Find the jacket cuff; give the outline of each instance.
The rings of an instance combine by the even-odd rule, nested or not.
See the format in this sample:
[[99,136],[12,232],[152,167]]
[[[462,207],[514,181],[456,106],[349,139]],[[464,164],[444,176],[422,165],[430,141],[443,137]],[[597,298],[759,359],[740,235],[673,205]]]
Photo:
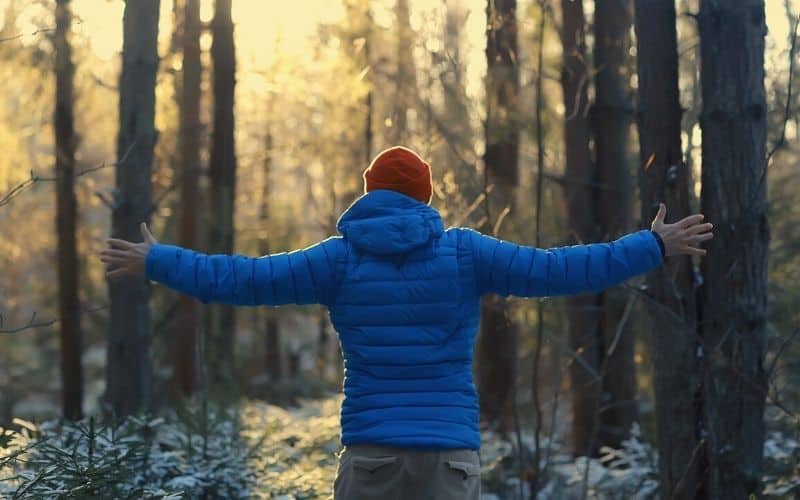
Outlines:
[[163,283],[168,281],[169,277],[169,266],[164,265],[165,262],[176,259],[176,253],[177,247],[171,245],[161,244],[153,244],[150,248],[145,259],[145,275],[146,279]]
[[660,249],[662,258],[666,257],[665,256],[665,248],[663,240],[657,232],[651,230],[650,232],[651,232],[657,241],[658,244]]

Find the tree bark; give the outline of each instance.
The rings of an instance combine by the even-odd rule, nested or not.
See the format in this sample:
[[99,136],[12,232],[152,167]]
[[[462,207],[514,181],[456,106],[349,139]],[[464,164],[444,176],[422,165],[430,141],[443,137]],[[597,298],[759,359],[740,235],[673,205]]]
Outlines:
[[[234,42],[234,30],[231,15],[231,0],[215,0],[215,11],[212,27],[213,40],[212,45],[214,111],[210,167],[209,171],[210,181],[209,187],[210,209],[209,245],[211,252],[230,254],[234,253],[234,220],[236,177],[236,160],[234,130],[234,100],[236,65],[236,58]],[[231,389],[234,379],[234,356],[235,320],[234,307],[227,305],[212,305],[209,309],[209,344],[207,361],[212,385]]]
[[[182,66],[182,79],[179,114],[180,188],[181,197],[180,208],[179,244],[184,247],[197,249],[199,245],[199,178],[201,174],[200,164],[200,127],[199,108],[201,96],[201,82],[202,74],[200,40],[201,29],[199,0],[185,0],[181,22]],[[174,350],[173,356],[175,369],[177,388],[180,395],[189,396],[198,388],[198,376],[197,343],[200,337],[199,327],[200,305],[195,299],[186,295],[181,295],[175,322],[177,330],[173,346]]]
[[55,143],[56,196],[57,214],[56,218],[57,236],[61,357],[62,397],[63,417],[74,421],[82,418],[83,382],[81,360],[81,334],[79,288],[79,264],[76,237],[77,201],[74,189],[74,176],[76,139],[74,132],[73,105],[74,99],[73,95],[74,67],[72,62],[70,38],[71,16],[69,0],[58,0],[56,6],[55,59],[56,92],[54,121]]
[[[692,262],[688,255],[667,258],[666,264],[648,274],[648,310],[651,320],[651,347],[654,376],[656,432],[662,498],[693,499],[698,492],[702,454],[698,447],[701,431],[696,397],[699,389],[696,354],[699,345],[695,329],[697,311]],[[679,220],[690,214],[690,171],[682,159],[681,136],[682,112],[679,99],[676,12],[673,0],[636,0],[635,24],[637,37],[638,101],[638,122],[640,153],[639,175],[642,220],[652,220],[661,201],[667,205],[669,219]]]
[[[571,181],[564,184],[569,226],[568,241],[574,244],[593,242],[599,240],[593,215],[592,201],[594,197],[594,166],[590,149],[591,129],[588,116],[588,90],[590,78],[587,66],[586,36],[585,29],[586,24],[582,1],[562,0],[562,30],[560,34],[563,50],[563,61],[561,79],[565,111],[564,135],[566,160],[565,175]],[[600,326],[602,307],[597,295],[584,294],[567,298],[569,341],[574,358],[570,364],[572,404],[572,443],[575,455],[595,455],[598,448],[593,441],[592,431],[599,406],[601,383],[599,376],[603,341]]]
[[701,119],[703,161],[701,202],[702,212],[715,226],[715,238],[707,244],[708,256],[700,261],[704,282],[701,292],[702,321],[700,328],[705,366],[703,384],[707,466],[706,488],[710,498],[735,500],[760,496],[763,469],[764,411],[767,383],[764,362],[766,343],[766,279],[769,232],[766,192],[766,102],[764,82],[765,4],[763,0],[701,0],[698,20],[701,46],[701,77],[703,108]]
[[[151,177],[154,149],[157,137],[154,120],[155,110],[155,87],[158,64],[157,40],[159,12],[159,0],[127,1],[124,9],[122,65],[119,89],[119,119],[120,127],[117,140],[116,191],[112,213],[112,236],[131,241],[141,241],[139,222],[149,221],[152,208]],[[109,282],[110,308],[110,322],[106,374],[106,412],[116,416],[128,415],[137,411],[150,409],[151,395],[151,369],[150,352],[151,328],[148,302],[150,293],[146,279],[139,277],[126,277]]]
[[[597,71],[595,78],[595,102],[592,115],[595,143],[596,167],[595,177],[594,210],[600,238],[607,241],[619,237],[630,228],[630,202],[631,184],[628,163],[632,106],[630,102],[629,74],[627,60],[630,43],[629,34],[632,24],[630,0],[596,0],[594,19],[594,60]],[[628,294],[617,290],[607,290],[600,295],[599,301],[603,309],[600,324],[603,340],[602,351],[604,372],[600,400],[599,428],[595,429],[598,446],[619,447],[628,434],[631,426],[637,419],[638,409],[636,401],[636,372],[634,358],[635,339],[629,322],[624,315]]]
[[[486,185],[494,186],[491,193],[485,200],[486,223],[481,230],[488,233],[493,232],[493,226],[504,210],[513,211],[514,190],[518,182],[519,133],[518,120],[515,114],[518,108],[519,92],[519,72],[517,64],[517,35],[516,0],[489,0],[487,6],[487,92],[486,149],[484,155]],[[516,361],[514,347],[517,328],[511,320],[508,301],[496,296],[491,296],[484,299],[481,306],[481,325],[477,353],[478,387],[481,405],[481,417],[504,433],[512,428],[512,394]],[[508,227],[507,221],[501,228]]]

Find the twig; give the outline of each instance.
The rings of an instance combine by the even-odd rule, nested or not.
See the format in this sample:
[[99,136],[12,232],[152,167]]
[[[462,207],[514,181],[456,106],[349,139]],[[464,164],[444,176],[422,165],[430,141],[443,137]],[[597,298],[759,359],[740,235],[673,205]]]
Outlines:
[[[48,327],[60,322],[62,318],[56,318],[45,321],[35,322],[38,314],[35,310],[26,324],[22,326],[10,329],[0,329],[0,334],[14,334],[26,330],[35,328]],[[109,308],[108,304],[79,311],[78,315],[95,312]]]
[[620,322],[619,322],[613,339],[606,353],[606,357],[611,357],[615,351],[629,317],[638,296],[635,294],[630,294]]
[[766,372],[767,379],[769,379],[773,373],[777,365],[778,360],[782,355],[784,351],[794,340],[797,335],[800,334],[800,327],[798,327],[787,337],[785,339],[778,350],[770,364],[770,366]]
[[[484,193],[480,193],[470,205],[453,223],[454,226],[461,226],[481,204],[484,201],[485,195]],[[487,193],[491,191],[493,187],[491,184],[487,190]]]
[[0,38],[0,43],[5,42],[16,40],[20,39],[27,35],[32,36],[36,36],[43,33],[47,33],[55,31],[55,27],[51,27],[47,28],[43,28],[37,29],[32,32],[28,33],[20,33],[20,34],[4,38]]
[[679,493],[684,489],[684,483],[688,476],[688,472],[692,469],[692,465],[694,464],[698,457],[701,451],[704,447],[706,443],[706,439],[702,438],[698,442],[693,451],[689,462],[686,466],[679,480],[676,485],[675,489],[673,490],[671,498],[680,498]]
[[499,232],[506,217],[510,214],[511,210],[510,205],[506,205],[503,209],[499,215],[492,229],[492,235],[499,237]]
[[[4,195],[0,199],[0,207],[7,205],[10,201],[29,188],[38,182],[54,182],[60,179],[60,176],[44,177],[38,176],[31,170],[29,178],[13,187]],[[130,154],[135,144],[135,140],[121,159],[116,162],[112,163],[103,162],[99,164],[80,171],[74,174],[72,178],[77,178],[99,170],[114,166],[124,162]]]

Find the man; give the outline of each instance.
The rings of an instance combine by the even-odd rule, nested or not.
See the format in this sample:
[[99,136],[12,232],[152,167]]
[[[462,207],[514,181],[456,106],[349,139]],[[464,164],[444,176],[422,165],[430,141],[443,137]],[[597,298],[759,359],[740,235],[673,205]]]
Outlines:
[[109,277],[133,275],[153,280],[207,303],[213,301],[240,305],[325,304],[339,337],[345,365],[344,398],[341,415],[343,449],[333,490],[337,499],[479,499],[480,488],[478,401],[472,378],[473,345],[479,325],[479,298],[486,293],[527,297],[563,295],[599,291],[661,265],[664,255],[706,255],[697,245],[712,237],[710,223],[700,223],[704,216],[695,214],[673,224],[664,224],[666,209],[662,203],[649,231],[642,229],[610,243],[579,245],[543,250],[499,240],[467,228],[445,228],[438,212],[429,206],[432,192],[430,166],[408,148],[394,147],[379,154],[364,173],[365,194],[353,203],[338,220],[339,235],[304,249],[256,258],[204,254],[157,242],[142,223],[143,244],[112,239],[100,258],[111,267]]

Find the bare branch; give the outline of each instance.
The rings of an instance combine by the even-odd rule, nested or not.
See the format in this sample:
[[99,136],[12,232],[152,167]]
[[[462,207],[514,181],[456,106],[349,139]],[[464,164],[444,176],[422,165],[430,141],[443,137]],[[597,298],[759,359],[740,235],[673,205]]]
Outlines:
[[47,33],[55,31],[55,27],[51,27],[47,28],[43,28],[37,29],[32,32],[28,33],[20,33],[16,35],[4,38],[0,38],[0,43],[5,42],[21,39],[26,36],[36,36],[40,34]]
[[[25,325],[19,327],[8,329],[0,329],[0,334],[15,334],[26,330],[51,326],[61,321],[61,317],[39,322],[36,321],[38,313],[34,310],[29,320]],[[109,308],[108,304],[101,306],[97,306],[79,311],[79,315],[95,312]]]
[[[465,212],[460,215],[459,218],[454,221],[453,226],[461,226],[471,215],[483,202],[486,195],[485,193],[480,193],[470,205]],[[490,192],[493,188],[493,185],[490,185],[486,191],[486,193]]]
[[774,372],[778,361],[787,347],[792,343],[800,332],[800,327],[798,327],[788,336],[784,340],[775,355],[766,373],[767,378],[770,378]]
[[[31,170],[29,178],[13,187],[4,195],[0,199],[0,207],[6,205],[17,196],[30,188],[38,182],[54,182],[60,179],[58,176],[46,177],[39,176]],[[79,171],[73,175],[75,179],[102,169],[115,166],[125,161],[135,145],[135,140],[121,159],[116,162],[112,163],[103,162],[99,164]]]

